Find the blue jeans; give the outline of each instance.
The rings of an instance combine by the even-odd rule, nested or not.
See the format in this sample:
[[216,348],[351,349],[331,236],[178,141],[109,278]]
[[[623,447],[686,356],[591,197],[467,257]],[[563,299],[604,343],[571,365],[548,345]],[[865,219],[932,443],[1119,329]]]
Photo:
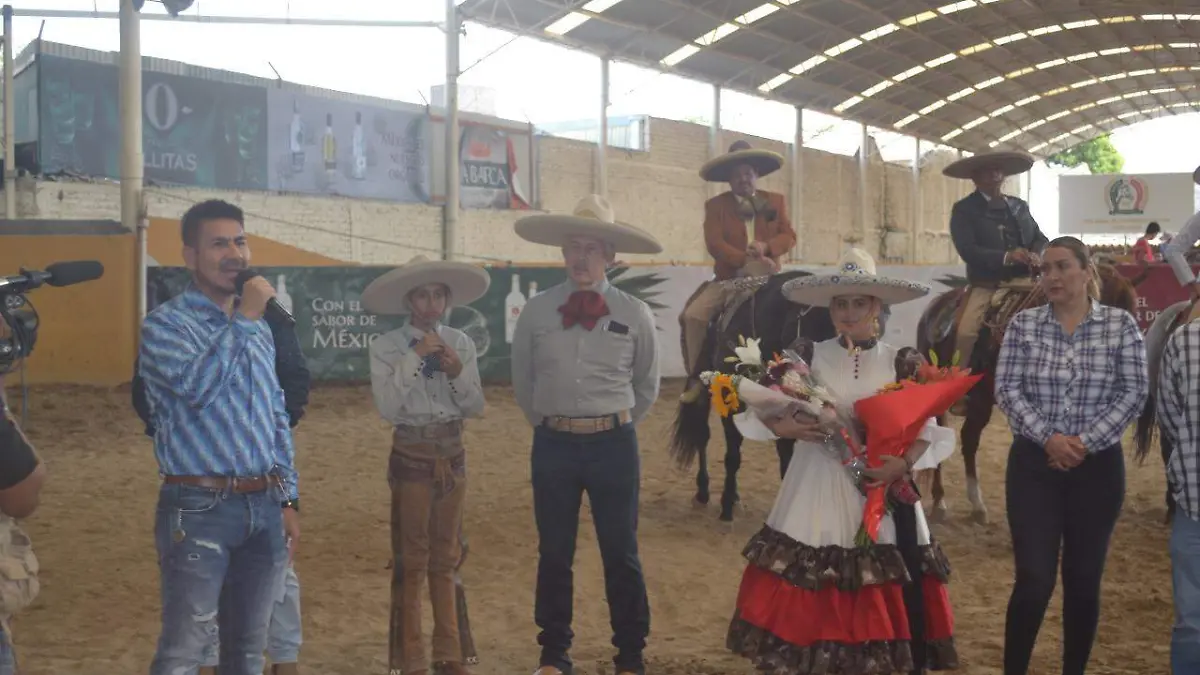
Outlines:
[[[300,610],[300,591],[298,579],[293,566],[289,565],[277,589],[271,615],[267,651],[267,655],[271,662],[276,664],[297,662],[302,639],[302,630]],[[202,665],[213,667],[218,666],[220,641],[217,635],[206,650]]]
[[1172,671],[1175,675],[1200,673],[1200,524],[1178,509],[1174,516],[1169,544],[1171,560],[1175,616],[1171,642],[1171,657]]
[[155,537],[161,577],[161,632],[149,675],[172,675],[195,672],[203,663],[205,652],[221,628],[219,675],[261,675],[264,668],[270,616],[277,589],[288,562],[279,496],[275,488],[245,495],[186,485],[162,484],[156,515]]
[[16,671],[16,657],[10,633],[3,625],[0,625],[0,675],[15,675]]

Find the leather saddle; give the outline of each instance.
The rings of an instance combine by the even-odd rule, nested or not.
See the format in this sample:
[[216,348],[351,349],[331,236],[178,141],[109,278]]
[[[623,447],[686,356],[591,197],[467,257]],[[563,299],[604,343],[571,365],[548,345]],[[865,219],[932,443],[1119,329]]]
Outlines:
[[735,278],[714,283],[721,284],[726,290],[725,302],[718,314],[714,324],[718,334],[723,334],[740,307],[757,293],[769,280],[771,275],[777,273],[773,271],[770,264],[759,261],[752,261],[743,266]]
[[[1006,327],[1017,312],[1044,303],[1044,294],[1032,278],[1019,278],[1014,280],[1001,283],[993,292],[989,307],[985,310],[980,336],[986,331],[989,336],[989,342],[994,349],[1001,344]],[[953,346],[962,321],[970,286],[952,290],[935,299],[931,306],[925,337],[933,347]],[[944,354],[939,351],[939,357],[945,358],[948,364],[951,354]],[[969,364],[958,364],[965,367]]]

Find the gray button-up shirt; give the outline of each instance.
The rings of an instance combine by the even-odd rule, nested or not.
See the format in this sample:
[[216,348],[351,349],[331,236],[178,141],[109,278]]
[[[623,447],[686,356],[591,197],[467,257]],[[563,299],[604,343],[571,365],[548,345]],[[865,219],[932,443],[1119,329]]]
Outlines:
[[457,378],[450,379],[444,371],[437,370],[427,376],[423,371],[423,360],[412,347],[413,341],[424,338],[424,332],[408,324],[380,336],[369,347],[373,396],[379,415],[393,425],[420,426],[480,416],[485,405],[474,344],[471,338],[461,331],[439,323],[435,329],[444,342],[454,349],[463,365],[462,371]]
[[594,289],[603,295],[610,313],[599,320],[591,332],[577,324],[564,331],[559,309],[579,287],[569,280],[530,299],[524,307],[516,325],[511,349],[512,383],[516,400],[532,425],[539,426],[546,416],[596,417],[630,410],[635,423],[642,419],[658,396],[660,384],[657,335],[654,315],[647,304],[604,281]]

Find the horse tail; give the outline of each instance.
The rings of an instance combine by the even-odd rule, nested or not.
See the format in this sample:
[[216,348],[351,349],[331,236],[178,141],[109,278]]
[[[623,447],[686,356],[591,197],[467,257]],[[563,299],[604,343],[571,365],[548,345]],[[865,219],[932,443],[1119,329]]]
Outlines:
[[1156,422],[1157,414],[1156,396],[1152,390],[1146,400],[1141,413],[1137,419],[1134,436],[1135,459],[1140,466],[1144,463],[1156,435],[1157,426]]
[[673,423],[668,449],[673,460],[680,469],[688,469],[700,453],[707,447],[711,433],[709,428],[708,419],[711,406],[711,398],[705,390],[697,401],[689,403],[680,403]]

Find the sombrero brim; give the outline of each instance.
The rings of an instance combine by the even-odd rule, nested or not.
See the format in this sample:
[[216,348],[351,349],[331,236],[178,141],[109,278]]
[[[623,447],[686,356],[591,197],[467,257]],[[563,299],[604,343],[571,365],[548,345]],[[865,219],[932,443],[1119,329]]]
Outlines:
[[654,236],[635,226],[619,222],[608,222],[592,218],[569,215],[541,214],[519,219],[514,226],[515,231],[521,238],[534,243],[558,247],[565,245],[571,237],[582,236],[596,237],[614,246],[617,252],[636,254],[654,254],[663,252],[663,247]]
[[928,294],[931,289],[928,285],[913,281],[868,275],[853,274],[849,275],[818,275],[796,278],[785,283],[782,288],[782,292],[789,301],[800,304],[827,308],[835,297],[847,295],[865,295],[879,298],[886,305],[894,305],[917,299]]
[[1193,180],[1195,184],[1200,184],[1200,167],[1196,167],[1198,168],[1193,172]]
[[1008,176],[1017,175],[1029,171],[1034,162],[1034,158],[1024,153],[1004,151],[1006,152],[987,153],[961,159],[950,164],[943,170],[943,174],[949,177],[961,179],[971,179],[975,172],[984,167],[998,167]]
[[784,160],[780,154],[766,150],[750,149],[731,152],[708,161],[701,168],[699,174],[705,181],[714,182],[729,182],[733,167],[739,164],[750,164],[760,178],[778,170],[782,167]]
[[386,273],[372,281],[362,293],[361,300],[364,308],[371,313],[385,315],[406,315],[411,311],[407,301],[409,293],[420,286],[436,283],[445,284],[450,290],[450,300],[453,305],[460,306],[467,305],[484,296],[490,285],[490,276],[482,268],[466,263],[446,261],[431,261],[409,264]]

